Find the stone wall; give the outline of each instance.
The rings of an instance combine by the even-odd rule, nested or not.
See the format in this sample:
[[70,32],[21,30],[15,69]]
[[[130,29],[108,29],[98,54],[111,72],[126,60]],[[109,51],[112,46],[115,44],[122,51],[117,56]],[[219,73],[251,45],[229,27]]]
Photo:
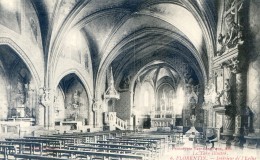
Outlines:
[[129,91],[124,91],[126,92],[120,92],[120,99],[118,100],[116,100],[115,107],[115,112],[117,112],[117,117],[118,117],[124,120],[129,120],[130,118],[131,111],[130,100],[130,96],[131,96]]

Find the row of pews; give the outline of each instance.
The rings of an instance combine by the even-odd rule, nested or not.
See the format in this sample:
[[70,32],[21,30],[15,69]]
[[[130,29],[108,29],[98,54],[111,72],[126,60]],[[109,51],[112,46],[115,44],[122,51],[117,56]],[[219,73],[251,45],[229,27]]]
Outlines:
[[161,134],[159,133],[156,134],[152,133],[141,133],[137,134],[130,131],[109,131],[111,132],[83,133],[60,134],[46,135],[42,135],[39,137],[27,137],[16,139],[18,138],[7,138],[3,141],[0,141],[0,153],[3,157],[3,159],[7,159],[11,158],[16,159],[35,159],[58,160],[68,159],[101,160],[123,160],[121,159],[138,160],[138,159],[145,160],[160,159],[168,148],[168,145],[172,143],[172,133]]

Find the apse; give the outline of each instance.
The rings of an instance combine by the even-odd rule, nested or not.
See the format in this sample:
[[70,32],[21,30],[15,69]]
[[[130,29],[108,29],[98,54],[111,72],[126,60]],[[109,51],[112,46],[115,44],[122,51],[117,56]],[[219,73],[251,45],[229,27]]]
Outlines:
[[54,106],[55,114],[55,121],[79,121],[86,125],[88,125],[89,119],[89,101],[87,93],[81,81],[76,74],[72,73],[73,74],[69,74],[63,78],[62,79],[56,89]]
[[0,48],[0,82],[1,89],[0,93],[1,107],[1,112],[4,114],[1,114],[1,119],[5,120],[8,118],[15,118],[19,117],[24,118],[35,118],[35,107],[37,104],[37,97],[35,87],[35,83],[32,75],[25,61],[23,61],[19,54],[15,52],[12,48],[6,45],[1,45]]
[[172,86],[168,83],[163,83],[165,84],[160,85],[157,91],[157,104],[156,109],[155,118],[173,118],[173,114],[175,106],[174,103],[175,96],[175,92]]

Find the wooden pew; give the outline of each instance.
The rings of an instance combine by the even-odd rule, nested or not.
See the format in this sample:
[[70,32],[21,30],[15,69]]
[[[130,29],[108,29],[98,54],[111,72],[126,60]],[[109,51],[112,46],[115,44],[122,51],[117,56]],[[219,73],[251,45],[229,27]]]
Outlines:
[[63,147],[66,147],[67,145],[73,143],[71,144],[76,144],[74,140],[74,138],[68,138],[54,137],[32,137],[28,136],[30,137],[23,137],[26,139],[33,139],[31,140],[36,139],[40,140],[38,139],[46,140],[56,140],[60,141],[61,146],[63,143]]
[[146,141],[156,141],[160,144],[158,145],[153,146],[149,149],[154,150],[152,151],[156,154],[152,157],[157,156],[159,159],[160,157],[167,148],[168,150],[168,135],[164,134],[163,135],[157,134],[157,135],[146,133],[148,134],[131,135],[119,137],[115,137],[118,139],[123,140],[127,140],[131,139],[129,140],[141,141],[145,140]]
[[72,149],[89,149],[91,151],[103,151],[112,152],[110,151],[118,153],[130,154],[131,153],[137,155],[141,155],[145,157],[145,159],[150,159],[152,155],[150,151],[146,150],[142,150],[130,149],[114,148],[102,147],[84,146],[78,146],[73,145],[69,146],[70,151]]
[[8,155],[12,154],[11,153],[10,151],[14,151],[14,153],[16,153],[16,149],[14,145],[10,145],[0,144],[1,154],[5,155],[4,156],[4,160],[7,160],[8,159]]
[[70,135],[66,135],[60,134],[62,135],[52,135],[46,136],[42,135],[41,137],[48,138],[65,138],[73,140],[73,144],[78,144],[86,142],[97,142],[95,141],[99,138],[96,138],[100,135],[90,134],[75,135],[69,134]]
[[70,145],[68,146],[70,150],[73,149],[86,149],[98,151],[99,150],[106,151],[111,152],[109,151],[114,151],[118,153],[131,153],[132,150],[130,149],[122,149],[116,148],[100,147],[89,146],[81,145]]
[[19,145],[19,151],[20,155],[22,152],[23,154],[25,149],[24,146],[26,146],[26,145],[30,147],[29,150],[30,150],[30,154],[34,154],[35,152],[35,146],[39,146],[40,150],[40,154],[42,154],[42,147],[41,143],[34,142],[30,142],[16,141],[0,141],[0,144],[15,145]]
[[101,143],[112,143],[121,144],[125,144],[138,145],[145,146],[151,143],[149,142],[145,142],[137,141],[133,141],[123,140],[117,141],[103,140],[99,140],[96,142]]
[[127,141],[138,142],[136,141],[141,142],[146,142],[155,143],[159,142],[159,140],[155,140],[151,139],[152,140],[147,139],[149,140],[139,139],[140,140],[133,139],[129,139],[125,138],[127,139],[112,138],[108,138],[107,140],[112,141]]
[[32,160],[32,159],[37,160],[67,160],[67,158],[62,158],[54,157],[50,157],[38,155],[23,154],[14,154],[15,159],[20,158]]
[[[126,158],[134,160],[139,160],[137,159],[143,160],[143,156],[136,155],[130,154],[120,154],[116,153],[100,152],[85,151],[73,150],[61,149],[57,149],[49,150],[48,148],[47,152],[51,152],[56,153],[57,157],[60,157],[62,153],[66,153],[70,155],[69,156],[68,158],[77,158],[78,155],[85,156],[89,156],[92,160],[93,156],[101,157],[105,158],[106,157],[112,158],[111,157],[115,158],[119,158],[120,160],[124,158]],[[75,157],[72,156],[75,155]]]
[[9,141],[13,141],[28,142],[33,142],[40,143],[42,147],[53,147],[53,146],[50,146],[54,144],[54,147],[56,147],[57,147],[57,143],[59,148],[61,148],[61,141],[57,140],[45,139],[27,139],[23,138],[19,139],[7,138],[4,140]]
[[103,146],[110,147],[119,148],[134,149],[145,150],[146,148],[147,147],[140,146],[126,145],[113,144],[101,143],[85,143],[83,144],[94,146],[101,146],[105,147]]

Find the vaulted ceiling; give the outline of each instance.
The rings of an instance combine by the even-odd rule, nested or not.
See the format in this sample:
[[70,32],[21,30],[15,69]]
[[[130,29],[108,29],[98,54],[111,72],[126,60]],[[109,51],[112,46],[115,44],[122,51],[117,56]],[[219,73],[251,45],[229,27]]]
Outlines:
[[[39,0],[34,0],[32,2],[38,14],[41,26],[41,30],[45,55],[50,63],[60,56],[59,50],[63,47],[63,43],[70,33],[81,34],[84,38],[75,41],[71,40],[71,43],[83,43],[88,46],[92,61],[94,77],[98,76],[99,73],[111,65],[117,77],[124,77],[124,74],[133,68],[137,71],[131,71],[135,74],[145,66],[150,65],[154,61],[162,61],[160,68],[167,68],[167,64],[177,71],[180,67],[176,59],[181,59],[183,63],[188,64],[191,70],[194,70],[198,78],[203,82],[207,78],[210,65],[211,56],[215,50],[214,42],[216,31],[216,10],[215,1],[201,0],[105,0],[73,0],[55,1],[47,0],[43,1]],[[120,81],[120,78],[115,78]]]

